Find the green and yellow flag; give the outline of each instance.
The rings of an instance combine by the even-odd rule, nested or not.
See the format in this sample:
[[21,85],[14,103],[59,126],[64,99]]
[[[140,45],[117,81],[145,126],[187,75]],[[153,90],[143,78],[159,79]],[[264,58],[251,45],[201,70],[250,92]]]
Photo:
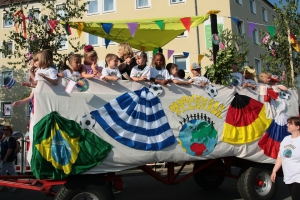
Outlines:
[[31,160],[31,169],[34,175],[39,179],[51,178],[52,179],[63,179],[70,175],[80,174],[101,163],[109,153],[113,147],[108,143],[103,140],[89,130],[83,130],[77,122],[63,118],[56,112],[51,112],[38,122],[34,127],[34,131],[33,154]]

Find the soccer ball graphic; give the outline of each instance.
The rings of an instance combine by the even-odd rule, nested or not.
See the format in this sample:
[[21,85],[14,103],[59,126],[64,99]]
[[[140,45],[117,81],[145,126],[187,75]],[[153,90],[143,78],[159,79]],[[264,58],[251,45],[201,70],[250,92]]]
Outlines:
[[208,95],[212,98],[216,97],[218,95],[218,91],[217,90],[215,86],[214,88],[214,86],[210,84],[206,86],[205,90]]
[[289,100],[290,98],[290,94],[288,92],[284,91],[280,91],[280,94],[279,95],[281,99],[284,99]]
[[154,96],[158,96],[162,94],[163,90],[161,85],[159,84],[152,84],[149,86],[149,90]]
[[94,128],[96,122],[95,118],[91,115],[89,114],[85,114],[87,115],[83,115],[82,118],[81,118],[79,123],[82,129],[86,129],[91,130],[93,128]]

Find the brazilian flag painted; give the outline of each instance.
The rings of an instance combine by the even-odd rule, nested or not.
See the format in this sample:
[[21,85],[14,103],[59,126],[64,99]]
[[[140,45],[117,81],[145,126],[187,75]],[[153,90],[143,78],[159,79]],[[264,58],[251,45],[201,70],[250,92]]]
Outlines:
[[100,138],[89,130],[83,130],[77,122],[62,117],[56,112],[51,112],[38,122],[34,127],[33,154],[31,160],[31,169],[34,175],[39,179],[51,178],[52,179],[64,179],[69,175],[73,175],[80,174],[101,163],[113,148],[111,145]]

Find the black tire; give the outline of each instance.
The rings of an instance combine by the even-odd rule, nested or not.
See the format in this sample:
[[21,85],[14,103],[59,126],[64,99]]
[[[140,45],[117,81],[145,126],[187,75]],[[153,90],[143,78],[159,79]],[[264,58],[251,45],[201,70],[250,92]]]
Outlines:
[[[225,166],[222,160],[217,160],[216,162],[193,175],[195,181],[201,188],[206,189],[216,189],[223,183],[225,176]],[[193,170],[199,169],[198,168],[202,165],[204,164],[208,161],[198,161],[194,163],[194,166]]]
[[249,167],[249,168],[241,170],[237,183],[238,190],[242,198],[246,200],[269,200],[274,198],[276,191],[277,186],[277,182],[272,182],[270,178],[271,174],[271,172],[267,170],[251,167]]
[[[55,197],[55,200],[79,200],[84,199],[103,200],[114,200],[114,195],[110,187],[104,182],[89,179],[82,181],[83,179],[70,179],[72,180],[68,180],[65,184],[61,186],[57,193]],[[80,181],[81,180],[81,182],[77,182]]]

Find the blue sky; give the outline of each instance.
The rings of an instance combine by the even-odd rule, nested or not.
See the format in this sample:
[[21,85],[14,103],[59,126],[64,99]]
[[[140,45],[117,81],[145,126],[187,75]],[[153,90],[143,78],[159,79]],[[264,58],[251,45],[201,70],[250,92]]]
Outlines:
[[[267,0],[270,2],[274,5],[276,2],[279,6],[279,0]],[[298,12],[300,12],[300,3],[298,6]],[[284,3],[286,2],[284,1],[283,1]]]

